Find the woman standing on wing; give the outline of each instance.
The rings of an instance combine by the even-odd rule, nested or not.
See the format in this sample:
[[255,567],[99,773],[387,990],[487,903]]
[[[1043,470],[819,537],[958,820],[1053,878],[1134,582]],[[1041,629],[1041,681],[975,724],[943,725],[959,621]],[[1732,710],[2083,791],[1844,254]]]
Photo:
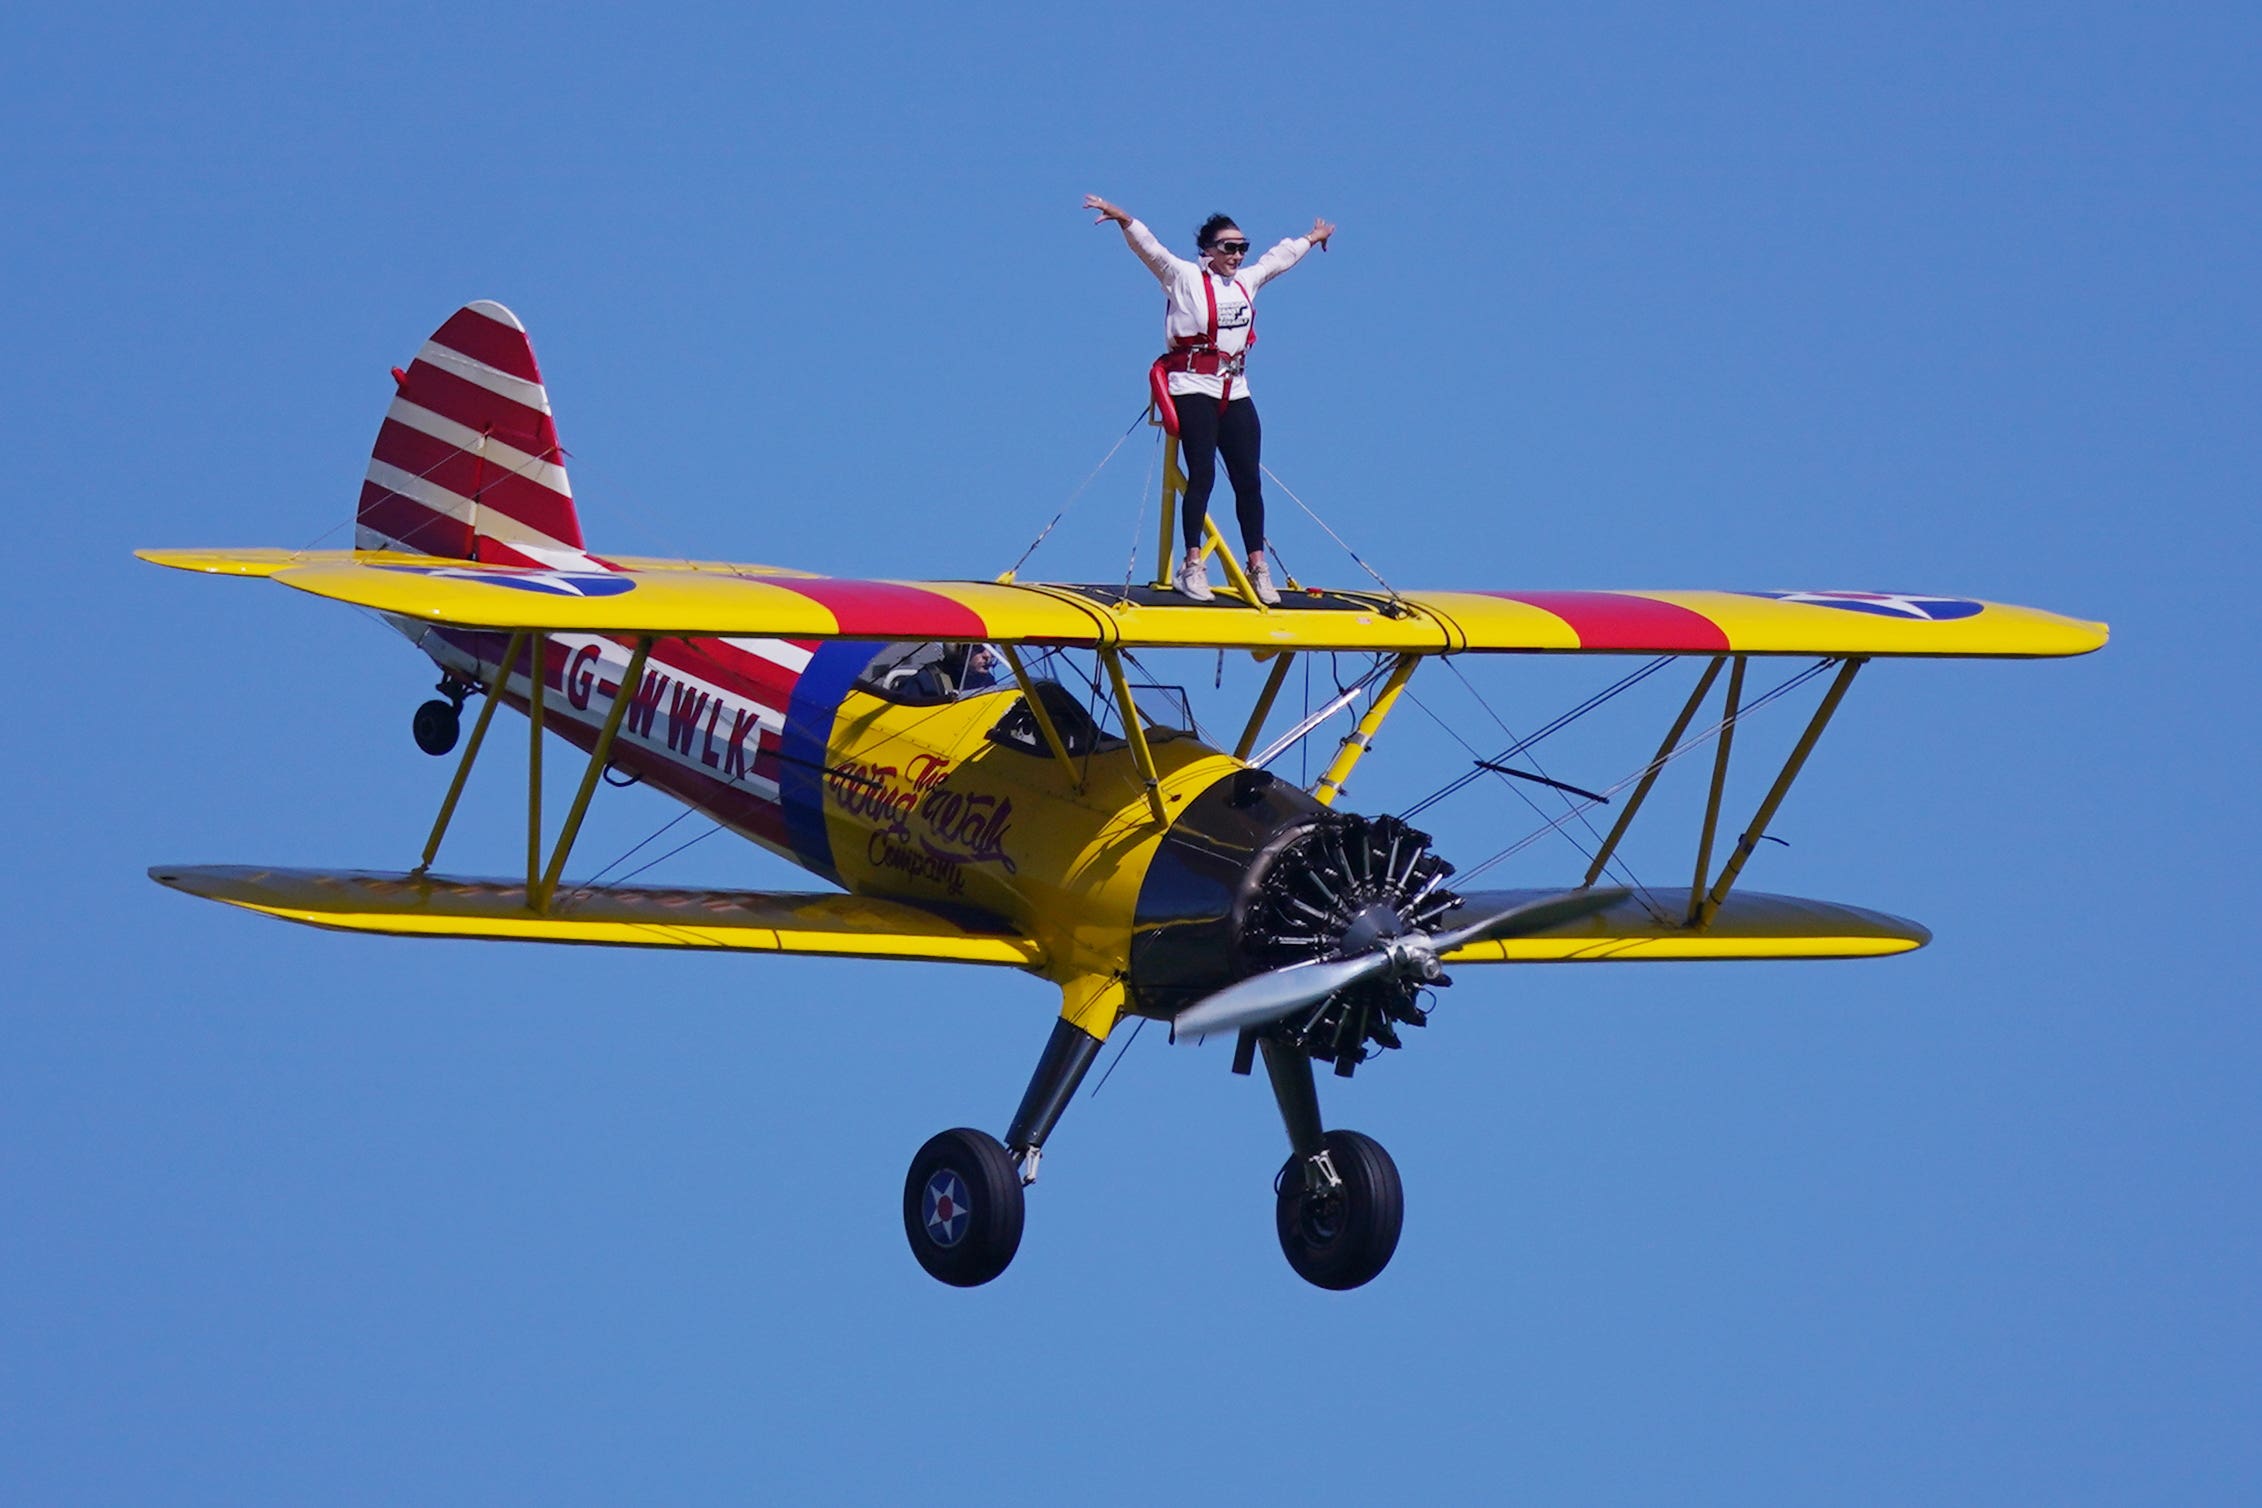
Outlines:
[[1186,478],[1181,521],[1186,554],[1174,580],[1178,591],[1199,602],[1213,599],[1202,554],[1203,531],[1220,451],[1232,484],[1250,580],[1261,602],[1280,602],[1269,567],[1260,479],[1261,426],[1242,371],[1248,348],[1254,343],[1253,300],[1257,288],[1296,264],[1313,246],[1324,248],[1336,226],[1318,218],[1306,236],[1285,239],[1244,269],[1249,242],[1230,217],[1217,213],[1203,223],[1196,238],[1204,260],[1192,263],[1171,255],[1145,225],[1097,195],[1087,195],[1084,206],[1120,226],[1128,244],[1160,281],[1167,295],[1168,392],[1176,403]]

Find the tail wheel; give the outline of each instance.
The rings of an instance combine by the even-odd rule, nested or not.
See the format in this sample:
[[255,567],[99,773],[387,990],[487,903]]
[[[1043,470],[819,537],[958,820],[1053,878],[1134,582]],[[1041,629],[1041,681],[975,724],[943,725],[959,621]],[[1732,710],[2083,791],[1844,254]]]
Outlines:
[[952,1286],[971,1287],[987,1283],[1003,1272],[1017,1251],[1024,1226],[1024,1192],[1013,1160],[1001,1142],[979,1130],[960,1128],[938,1134],[921,1147],[907,1174],[903,1202],[905,1231],[914,1256],[929,1275]]
[[418,747],[427,754],[435,757],[447,755],[456,745],[460,732],[460,715],[457,707],[446,700],[434,699],[421,704],[413,715],[412,732]]
[[1356,1288],[1375,1278],[1391,1260],[1400,1236],[1403,1220],[1403,1189],[1393,1160],[1379,1142],[1352,1130],[1327,1131],[1324,1146],[1339,1181],[1333,1188],[1309,1189],[1303,1159],[1291,1157],[1276,1181],[1276,1222],[1283,1253],[1298,1275],[1318,1287],[1337,1291]]

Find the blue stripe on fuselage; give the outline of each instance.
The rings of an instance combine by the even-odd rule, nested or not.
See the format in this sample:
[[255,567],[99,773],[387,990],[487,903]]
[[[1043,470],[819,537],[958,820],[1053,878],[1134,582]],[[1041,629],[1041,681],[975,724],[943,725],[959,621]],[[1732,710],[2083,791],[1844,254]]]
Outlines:
[[870,662],[877,646],[856,641],[828,641],[818,647],[794,686],[781,739],[779,784],[788,841],[799,864],[839,884],[824,816],[824,775],[829,763],[829,744],[838,710],[854,680]]

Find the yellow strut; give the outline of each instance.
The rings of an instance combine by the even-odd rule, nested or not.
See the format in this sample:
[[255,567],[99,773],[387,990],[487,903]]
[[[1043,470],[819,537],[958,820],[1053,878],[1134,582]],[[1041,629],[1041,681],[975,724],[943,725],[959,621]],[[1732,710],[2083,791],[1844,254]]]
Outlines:
[[1314,786],[1312,795],[1320,804],[1331,806],[1389,713],[1422,657],[1418,652],[1399,654],[1390,675],[1351,735],[1342,740],[1334,761]]
[[530,907],[538,913],[545,913],[559,883],[563,869],[579,831],[599,777],[605,766],[627,707],[639,683],[654,639],[647,636],[639,638],[601,732],[591,751],[589,761],[537,892],[530,895]]
[[1159,789],[1159,775],[1139,712],[1134,701],[1117,652],[1113,647],[1102,647],[1098,653],[1109,675],[1117,700],[1126,738],[1130,745],[1135,763],[1143,781],[1150,810],[1158,826],[1168,826],[1167,812]]
[[1251,752],[1296,656],[1294,651],[1283,650],[1275,653],[1275,663],[1234,751],[1234,758],[1246,761]]
[[544,723],[546,656],[546,638],[539,634],[530,635],[529,652],[530,693],[529,698],[530,738],[529,753],[529,820],[528,829],[527,896],[531,907],[536,895],[541,861],[541,805],[542,739]]
[[1666,758],[1676,746],[1715,680],[1725,660],[1725,656],[1716,656],[1711,661],[1681,712],[1666,734],[1648,767],[1580,883],[1582,889],[1591,887],[1604,870],[1634,818],[1662,772]]
[[1271,610],[1257,598],[1254,588],[1240,561],[1225,541],[1213,517],[1205,514],[1204,524],[1206,541],[1204,559],[1213,551],[1220,557],[1230,581],[1246,606],[1265,612]]
[[1686,923],[1692,927],[1699,925],[1710,855],[1715,836],[1747,662],[1746,656],[1736,656],[1733,661],[1725,703],[1725,710],[1701,833]]
[[1739,839],[1718,880],[1702,904],[1694,923],[1701,928],[1709,923],[1718,910],[1838,706],[1863,661],[1848,658],[1840,670],[1744,834]]
[[[1187,483],[1182,467],[1180,438],[1174,435],[1166,437],[1160,505],[1156,589],[1168,589],[1174,584],[1179,503]],[[1230,582],[1245,604],[1264,612],[1270,610],[1259,601],[1242,563],[1227,543],[1213,518],[1205,513],[1202,557],[1205,561],[1213,551],[1220,557]]]
[[1152,585],[1160,590],[1172,586],[1176,559],[1177,515],[1176,503],[1187,483],[1181,464],[1180,438],[1166,433],[1161,493],[1157,575]]
[[482,707],[423,851],[421,862],[412,873],[420,875],[428,871],[436,856],[500,700],[501,689],[528,635],[520,630],[509,641],[500,673],[490,681]]
[[1083,786],[1082,774],[1067,751],[1054,723],[1014,647],[1003,643],[1000,647],[1026,702],[1048,746],[1067,774],[1073,789],[1081,793]]

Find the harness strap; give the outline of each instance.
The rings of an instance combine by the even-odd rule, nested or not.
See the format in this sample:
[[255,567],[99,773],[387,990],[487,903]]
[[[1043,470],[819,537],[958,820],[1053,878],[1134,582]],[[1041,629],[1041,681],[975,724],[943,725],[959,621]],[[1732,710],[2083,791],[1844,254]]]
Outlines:
[[1169,349],[1150,366],[1150,393],[1167,434],[1178,435],[1177,410],[1167,387],[1166,374],[1177,372],[1223,377],[1218,411],[1222,415],[1231,401],[1233,383],[1256,340],[1253,298],[1237,277],[1229,281],[1243,296],[1249,312],[1248,337],[1241,351],[1228,353],[1216,348],[1221,316],[1211,272],[1205,267],[1201,272],[1207,307],[1207,329],[1198,336],[1171,336]]
[[[1237,277],[1229,280],[1242,295],[1249,314],[1247,338],[1241,351],[1233,354],[1230,366],[1214,365],[1206,375],[1223,375],[1218,409],[1222,416],[1231,399],[1233,383],[1240,367],[1256,340],[1253,299]],[[1205,352],[1222,361],[1226,354],[1217,350],[1220,316],[1213,275],[1205,266],[1201,273],[1207,308],[1207,327],[1202,346],[1190,348],[1197,352]],[[1185,370],[1199,370],[1190,366]]]

